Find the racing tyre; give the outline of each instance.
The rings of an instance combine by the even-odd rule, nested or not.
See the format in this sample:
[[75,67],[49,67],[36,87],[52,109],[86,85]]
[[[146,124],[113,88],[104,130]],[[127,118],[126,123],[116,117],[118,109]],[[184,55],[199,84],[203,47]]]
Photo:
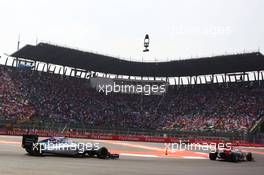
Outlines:
[[36,156],[42,156],[43,154],[41,150],[42,148],[43,150],[43,146],[39,144],[38,145],[37,147],[39,148],[35,150],[34,153]]
[[107,148],[103,147],[99,149],[98,152],[98,158],[103,159],[109,158],[108,157],[109,152],[108,152]]
[[25,148],[26,152],[31,155],[32,153],[32,148]]
[[212,160],[216,160],[217,156],[217,152],[213,153],[214,152],[210,153],[209,154],[209,159]]
[[42,145],[38,144],[37,145],[31,148],[26,148],[26,150],[30,155],[35,156],[42,156],[43,154],[41,150],[42,149],[44,148],[40,146]]
[[246,160],[248,161],[252,161],[253,160],[252,153],[248,153],[246,156]]

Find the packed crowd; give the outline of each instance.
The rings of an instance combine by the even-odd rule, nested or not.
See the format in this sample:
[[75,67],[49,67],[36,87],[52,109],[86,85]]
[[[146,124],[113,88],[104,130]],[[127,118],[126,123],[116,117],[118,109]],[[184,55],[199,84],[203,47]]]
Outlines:
[[185,87],[178,89],[170,88],[166,95],[160,96],[151,96],[120,94],[115,93],[107,95],[100,93],[89,87],[89,81],[87,80],[41,72],[0,66],[0,117],[8,119],[27,120],[39,120],[44,122],[61,123],[81,124],[89,128],[141,129],[162,130],[199,131],[209,130],[232,131],[248,130],[258,118],[264,115],[264,88],[256,85],[232,83],[229,87],[218,85],[203,85],[195,87]]
[[34,108],[30,105],[27,99],[20,90],[21,82],[17,79],[13,79],[10,75],[11,72],[13,71],[2,66],[0,68],[0,117],[3,116],[7,119],[12,120],[17,120],[21,121],[26,120],[30,120],[32,115],[33,116],[35,112]]
[[163,105],[163,111],[166,111],[169,116],[165,118],[165,128],[178,128],[182,130],[208,130],[212,129],[229,131],[246,130],[250,128],[258,118],[264,115],[264,88],[247,84],[233,84],[229,87],[213,85],[190,89],[185,89],[177,95],[176,92],[168,96],[170,102],[169,105]]

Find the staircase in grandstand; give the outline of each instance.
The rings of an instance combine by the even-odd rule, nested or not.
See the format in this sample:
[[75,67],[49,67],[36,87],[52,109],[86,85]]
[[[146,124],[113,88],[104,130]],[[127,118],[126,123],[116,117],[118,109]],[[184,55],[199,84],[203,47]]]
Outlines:
[[262,117],[260,117],[251,128],[250,131],[250,133],[254,133],[258,131],[259,128],[260,130],[260,128],[264,122],[264,116]]

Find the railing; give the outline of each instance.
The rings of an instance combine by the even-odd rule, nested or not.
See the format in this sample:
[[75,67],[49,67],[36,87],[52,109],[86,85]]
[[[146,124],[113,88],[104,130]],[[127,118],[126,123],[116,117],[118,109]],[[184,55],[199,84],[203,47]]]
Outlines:
[[[109,135],[113,135],[134,136],[140,136],[145,135],[143,136],[162,137],[167,137],[182,138],[186,139],[191,138],[220,138],[228,140],[237,140],[235,139],[243,140],[247,140],[248,136],[248,133],[240,132],[230,132],[212,131],[181,131],[175,130],[171,131],[159,130],[148,129],[122,128],[114,128],[108,127],[110,128],[90,127],[83,127],[79,124],[71,124],[59,123],[41,122],[43,123],[35,122],[30,123],[12,124],[12,128],[7,128],[10,130],[17,130],[21,129],[26,130],[39,130],[62,133],[68,131],[72,131],[82,133],[89,133]],[[0,122],[0,128],[6,126],[9,122],[4,123]]]
[[[23,123],[17,124],[10,121],[6,121],[0,120],[0,129],[4,129],[12,131],[13,130],[20,130],[41,131],[54,132],[63,134],[68,132],[68,131],[72,132],[76,132],[81,134],[84,133],[107,135],[130,136],[145,136],[149,137],[170,138],[174,138],[186,140],[187,139],[203,139],[208,140],[219,139],[229,141],[234,141],[238,140],[253,143],[264,143],[264,135],[258,134],[258,135],[245,132],[233,132],[213,131],[215,130],[207,131],[179,131],[175,130],[171,131],[159,130],[144,129],[126,128],[112,128],[86,127],[79,124],[74,124],[56,123],[52,123],[45,121],[41,122],[37,122]],[[10,126],[7,129],[6,126]]]

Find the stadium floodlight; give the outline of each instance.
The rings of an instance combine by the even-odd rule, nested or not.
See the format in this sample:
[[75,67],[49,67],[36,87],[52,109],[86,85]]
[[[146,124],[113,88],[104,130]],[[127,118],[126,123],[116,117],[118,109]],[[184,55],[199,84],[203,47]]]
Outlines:
[[149,48],[149,35],[147,34],[146,33],[144,41],[144,45],[145,49],[144,48],[143,52],[148,52],[149,51],[148,46]]

